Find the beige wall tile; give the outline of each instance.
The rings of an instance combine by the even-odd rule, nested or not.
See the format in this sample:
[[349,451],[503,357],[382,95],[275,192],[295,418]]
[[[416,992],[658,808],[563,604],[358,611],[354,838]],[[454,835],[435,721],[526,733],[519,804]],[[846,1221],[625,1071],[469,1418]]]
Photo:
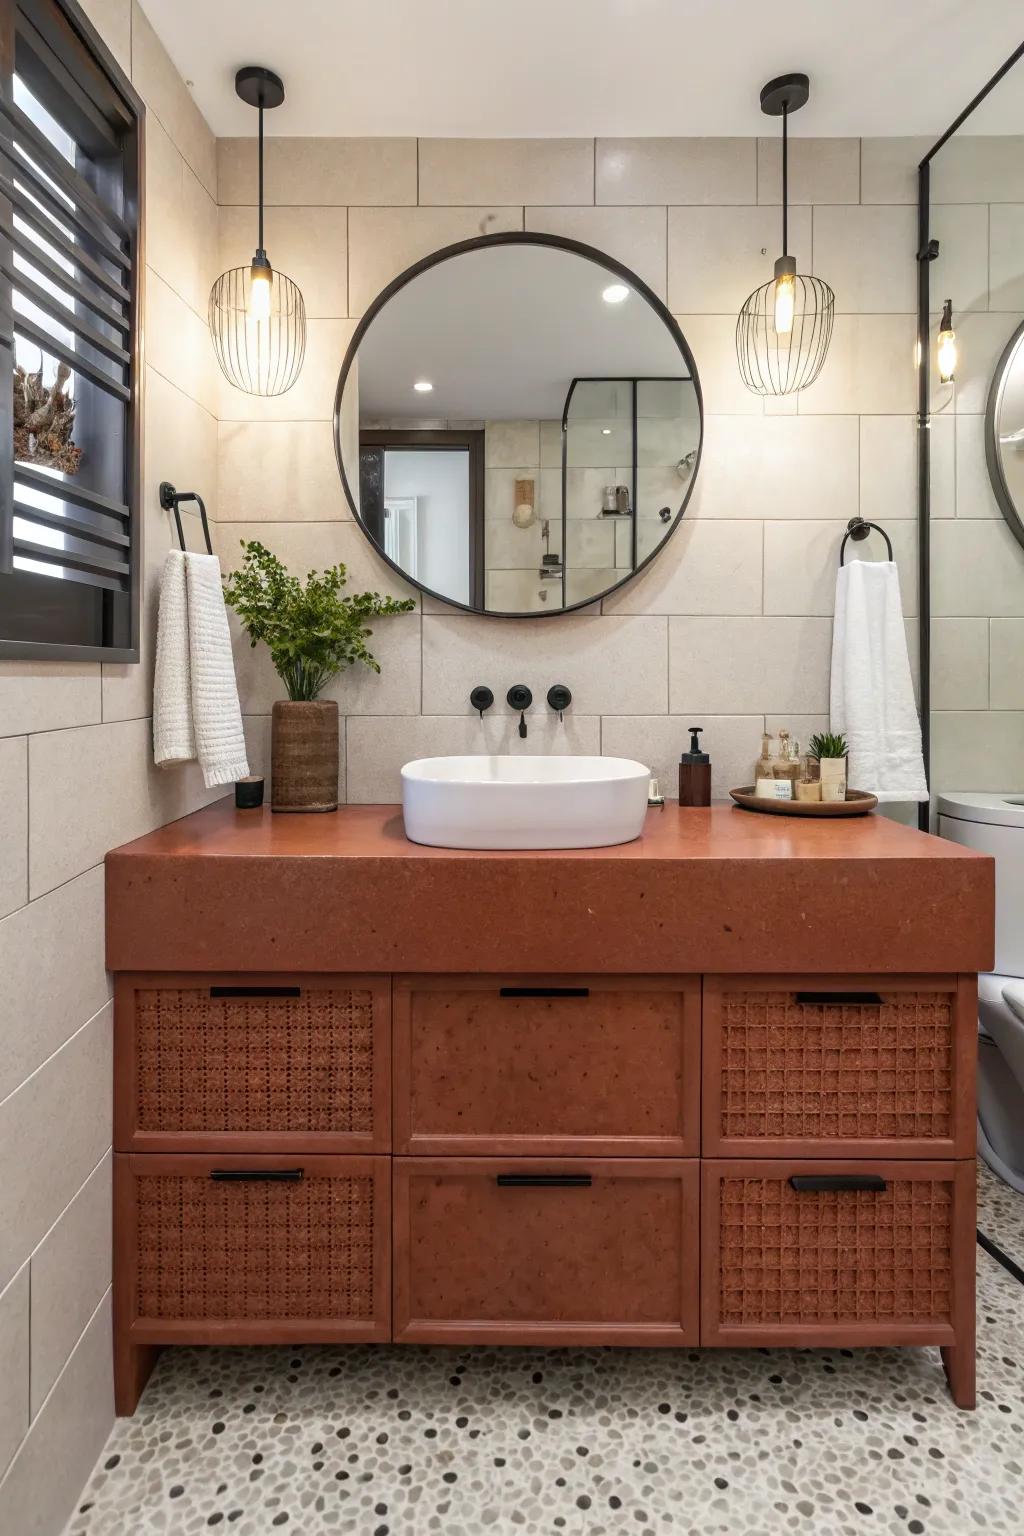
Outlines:
[[764,414],[763,399],[745,387],[738,369],[735,347],[736,319],[734,315],[700,315],[692,314],[677,314],[676,318],[693,354],[702,390],[704,411],[725,415],[760,416]]
[[28,901],[27,839],[28,831],[28,810],[27,737],[7,737],[0,740],[0,918]]
[[861,140],[861,201],[865,204],[918,204],[918,167],[923,155],[928,152],[934,140],[924,137],[865,138]]
[[[372,637],[367,644],[381,667],[379,675],[363,665],[347,669],[326,688],[322,697],[337,701],[342,715],[406,715],[419,713],[421,700],[420,675],[420,617],[418,613],[371,620]],[[286,697],[284,686],[274,671],[267,648],[261,644],[253,649],[233,614],[231,620],[236,671],[243,714],[268,715],[275,701]]]
[[[917,517],[918,441],[917,418],[910,416],[869,416],[860,416],[860,514],[869,520],[880,521]],[[932,417],[930,432],[931,458],[931,517],[954,516],[954,420],[950,417]]]
[[131,74],[131,0],[81,0],[83,10],[120,66],[130,78]]
[[1009,203],[1024,202],[1024,135],[974,135],[961,132],[949,140],[932,163],[931,195],[933,202],[964,203]]
[[1024,204],[994,204],[989,208],[990,230],[990,282],[989,305],[991,310],[1017,312],[1024,310],[1024,263],[1020,257],[1024,246]]
[[937,316],[941,311],[943,299],[952,295],[957,315],[969,310],[987,310],[989,306],[989,208],[987,204],[943,204],[932,202],[930,214],[931,233],[940,243],[939,255],[931,265],[930,276],[931,307]]
[[114,1421],[112,1390],[110,1297],[98,1306],[44,1407],[33,1424],[0,1489],[0,1527],[19,1536],[52,1536],[61,1531],[76,1505]]
[[145,255],[147,265],[175,290],[181,292],[181,284],[178,270],[180,226],[183,203],[184,160],[157,116],[151,114],[147,119],[145,141],[146,214],[145,237]]
[[993,492],[986,459],[985,440],[985,416],[958,414],[955,419],[955,431],[956,517],[961,518],[1002,518],[1002,512]]
[[421,205],[472,206],[483,204],[532,204],[537,205],[594,204],[594,140],[590,138],[568,139],[427,139],[419,140],[419,201]]
[[678,799],[678,768],[680,754],[689,748],[689,727],[691,722],[703,725],[702,747],[711,757],[713,799],[727,799],[729,790],[752,782],[754,764],[759,754],[763,724],[763,716],[709,716],[699,711],[691,715],[684,710],[670,715],[638,717],[605,717],[602,721],[602,750],[604,754],[636,759],[649,767],[652,775],[658,779],[661,792],[669,799]]
[[932,528],[932,610],[934,616],[1024,616],[1024,553],[1002,520],[956,519],[937,521]]
[[108,1004],[0,1106],[0,1149],[4,1178],[0,1185],[0,1285],[5,1285],[61,1214],[111,1144],[111,1035],[112,1007]]
[[[991,695],[987,706],[994,710],[1024,710],[1024,619],[1012,618],[993,618],[990,623],[990,685]],[[979,703],[944,706],[936,703],[935,707],[984,708],[985,704]],[[981,648],[980,642],[976,648],[980,658]]]
[[762,612],[762,522],[684,518],[656,559],[645,571],[603,602],[604,613],[631,614],[679,613],[684,614],[750,614]]
[[469,694],[477,683],[486,683],[500,702],[512,684],[525,681],[535,694],[529,722],[548,713],[545,696],[552,683],[563,682],[573,691],[573,713],[578,715],[655,713],[667,707],[666,619],[661,617],[608,617],[572,615],[539,624],[491,618],[425,616],[423,622],[423,710],[427,714],[456,715],[469,710]]
[[988,792],[1010,791],[1019,793],[1024,787],[1024,712],[998,711],[947,712],[934,710],[931,717],[931,762],[930,785],[933,794],[953,790]]
[[488,422],[485,432],[485,465],[487,469],[506,468],[532,468],[540,465],[539,421],[508,421]]
[[[933,710],[983,710],[989,708],[989,620],[982,618],[935,618],[931,627],[931,705]],[[1001,624],[1014,624],[1017,620],[991,621]]]
[[648,285],[663,300],[666,294],[666,209],[662,207],[626,207],[526,207],[524,228],[562,236],[593,247],[625,265]]
[[132,80],[152,114],[156,117],[212,197],[217,197],[217,173],[215,141],[212,133],[137,0],[133,0],[131,37],[132,51]]
[[285,393],[274,397],[254,396],[237,389],[216,369],[218,394],[215,413],[220,421],[330,421],[333,417],[336,389],[343,361],[354,327],[353,322],[345,319],[310,319],[307,323],[307,345],[302,369],[295,384]]
[[[794,138],[789,140],[789,200],[791,205],[822,203],[827,204],[856,203],[860,202],[860,140],[852,138]],[[782,158],[781,136],[758,139],[758,203],[781,205]]]
[[100,669],[98,664],[90,663],[11,661],[0,661],[0,737],[94,722],[100,719]]
[[31,1351],[31,1411],[35,1417],[111,1281],[111,1154],[107,1152],[31,1257],[32,1326]]
[[[29,1426],[29,1379],[30,1291],[29,1266],[26,1262],[0,1293],[0,1480],[8,1467]],[[0,1495],[0,1518],[3,1514],[2,1494]]]
[[[274,269],[289,276],[301,289],[308,318],[336,318],[348,315],[347,224],[349,211],[344,206],[266,208],[264,244]],[[253,206],[223,206],[219,211],[219,271],[250,264],[257,239],[257,209]]]
[[746,204],[756,202],[756,141],[751,138],[598,138],[596,142],[596,203],[601,204]]
[[554,753],[595,754],[601,752],[600,719],[579,715],[570,709],[562,723],[548,708],[542,695],[529,714],[529,735],[524,741],[518,735],[518,719],[500,698],[481,722],[475,713],[456,716],[418,716],[399,718],[353,717],[347,723],[348,800],[353,804],[392,804],[401,802],[400,768],[409,761],[437,755],[491,753],[533,755]]
[[108,1000],[111,988],[104,967],[103,867],[96,867],[0,921],[0,1048],[0,1101],[10,1094]]
[[272,550],[293,574],[304,578],[310,570],[320,570],[340,562],[346,565],[349,592],[373,591],[398,598],[417,597],[416,589],[395,574],[379,555],[360,526],[352,521],[267,524],[234,522],[218,525],[215,544],[225,573],[242,564],[240,541],[256,539]]
[[[778,211],[768,207],[672,207],[668,211],[668,267],[669,305],[675,312],[725,314],[735,324],[735,316],[751,292],[771,279],[776,257],[782,252]],[[790,251],[796,258],[799,271],[809,271],[811,254],[811,210],[795,207],[790,215]]]
[[[829,616],[833,614],[840,551],[847,524],[841,518],[817,521],[771,521],[764,524],[764,613],[779,615],[814,615]],[[917,522],[907,519],[898,522],[890,520],[883,524],[892,541],[895,559],[899,570],[904,614],[913,615],[917,612]],[[874,532],[865,544],[847,544],[846,561],[886,559],[884,541]]]
[[770,618],[674,617],[669,620],[670,682],[670,712],[711,711],[751,715],[764,711],[820,713],[828,708],[831,620],[822,617]]
[[782,416],[748,420],[725,416],[706,416],[703,456],[693,503],[700,518],[820,518],[825,511],[836,517],[852,517],[858,510],[858,422],[855,416]]
[[949,409],[951,399],[957,413],[983,415],[986,409],[989,389],[999,358],[1013,333],[1024,318],[1022,313],[989,313],[971,311],[955,316],[958,351],[958,360],[955,385],[940,385],[935,365],[936,351],[937,316],[933,318],[930,351],[932,362],[932,410],[937,413]]
[[351,520],[352,513],[342,488],[335,451],[333,425],[329,420],[316,421],[260,422],[221,421],[218,434],[218,518],[222,521],[318,521]]
[[[349,138],[271,137],[265,149],[265,202],[267,206],[415,205],[417,201],[416,141],[412,138]],[[257,147],[255,134],[242,138],[221,138],[217,142],[220,205],[253,205],[257,195]]]
[[349,213],[349,311],[352,316],[361,315],[390,281],[426,255],[454,243],[481,235],[522,228],[523,210],[515,207],[436,208],[398,209],[351,206]]
[[836,312],[877,315],[890,312],[915,313],[917,271],[913,259],[916,230],[916,210],[907,207],[839,206],[818,205],[813,210],[814,274],[830,284],[836,296]]
[[916,321],[912,314],[836,315],[829,352],[818,379],[799,395],[800,414],[860,413],[871,414],[911,414],[915,408],[917,383],[914,356]]
[[147,361],[149,366],[212,414],[216,415],[219,372],[214,355],[206,322],[151,268],[147,274],[145,310]]
[[179,270],[177,283],[171,282],[202,318],[207,317],[210,291],[221,270],[218,242],[219,211],[216,202],[203,183],[185,162],[182,180],[182,208],[178,232]]

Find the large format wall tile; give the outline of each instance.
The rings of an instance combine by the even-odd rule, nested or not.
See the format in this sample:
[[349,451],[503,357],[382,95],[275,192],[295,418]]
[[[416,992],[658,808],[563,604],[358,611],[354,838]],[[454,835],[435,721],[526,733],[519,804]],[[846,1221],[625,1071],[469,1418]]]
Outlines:
[[992,205],[989,211],[990,228],[989,275],[990,288],[989,305],[991,310],[1018,312],[1024,309],[1024,263],[1020,257],[1024,246],[1024,203]]
[[218,430],[218,453],[219,463],[217,516],[221,522],[319,522],[351,519],[352,513],[342,487],[335,451],[333,424],[328,420],[305,422],[263,422],[221,421]]
[[395,573],[377,553],[361,527],[351,520],[321,522],[221,523],[216,530],[215,548],[220,556],[223,570],[228,573],[242,562],[241,541],[257,540],[271,550],[293,574],[303,578],[312,570],[320,570],[340,562],[346,566],[348,592],[368,590],[401,599],[418,596],[414,588]]
[[955,419],[956,467],[956,517],[961,518],[1001,518],[1003,514],[994,494],[986,457],[986,417],[979,415],[957,414]]
[[829,352],[817,380],[799,395],[799,414],[911,414],[916,406],[917,377],[914,362],[916,319],[909,314],[840,314],[836,316]]
[[756,140],[749,138],[598,138],[596,142],[596,202],[600,204],[748,204],[757,201]]
[[[735,316],[751,292],[772,278],[775,260],[781,249],[778,210],[766,207],[690,207],[673,207],[668,210],[668,302],[674,312],[691,314],[708,313]],[[807,271],[811,263],[811,211],[796,207],[790,214],[790,251],[796,258],[799,271]]]
[[532,204],[537,205],[594,204],[594,140],[589,138],[571,139],[423,139],[419,141],[419,200],[420,205],[473,206],[484,204]]
[[544,697],[553,683],[565,683],[573,693],[572,714],[652,714],[667,708],[666,618],[660,617],[610,617],[571,615],[535,623],[480,617],[423,617],[423,713],[455,716],[470,710],[469,695],[477,683],[492,687],[500,712],[505,711],[504,698],[509,686],[523,681],[531,688],[535,697],[528,724],[550,713]]
[[685,517],[651,565],[640,576],[602,602],[605,614],[752,614],[762,612],[762,525],[760,521],[721,520]]
[[933,362],[931,386],[933,412],[948,409],[950,398],[957,413],[983,415],[986,409],[989,391],[999,358],[1024,316],[1021,312],[986,313],[970,310],[955,320],[959,355],[954,387],[940,384],[935,366],[937,319],[933,316],[930,354]]
[[[990,696],[988,707],[994,710],[1024,710],[1024,667],[1021,662],[1024,657],[1024,618],[992,618],[990,622]],[[985,704],[975,704],[946,707],[985,708]]]
[[[416,613],[369,621],[372,634],[367,645],[382,669],[379,674],[360,664],[344,670],[325,690],[322,697],[337,701],[341,715],[400,715],[419,714],[421,701],[420,615]],[[285,687],[274,671],[267,648],[262,643],[253,649],[234,615],[231,620],[236,673],[243,715],[270,715],[274,701],[286,698]]]
[[670,682],[670,712],[694,711],[721,714],[752,714],[769,711],[815,714],[828,708],[831,620],[817,617],[674,617],[669,620]]
[[27,737],[7,737],[0,740],[0,919],[28,900],[28,802]]
[[80,0],[83,10],[120,66],[130,78],[132,69],[131,42],[132,0]]
[[353,206],[349,209],[349,314],[360,316],[382,290],[399,274],[433,251],[479,235],[522,229],[523,211],[521,207],[432,208],[399,209]]
[[[939,240],[939,255],[930,266],[930,308],[937,317],[946,297],[952,297],[954,310],[958,316],[969,310],[985,310],[989,308],[989,206],[983,203],[947,204],[933,202],[930,211],[930,233]],[[996,308],[1009,306],[991,305]]]
[[754,763],[759,755],[764,722],[762,715],[736,716],[707,715],[699,707],[693,713],[680,708],[671,715],[620,717],[605,717],[602,721],[602,750],[605,754],[635,759],[645,764],[658,780],[661,793],[671,800],[678,797],[678,768],[680,754],[690,748],[689,726],[696,725],[702,727],[701,747],[710,754],[712,765],[712,796],[716,799],[727,797],[729,789],[752,783]]
[[330,421],[333,417],[337,385],[342,365],[354,328],[354,322],[343,318],[314,318],[307,321],[306,349],[303,365],[297,380],[288,391],[278,396],[268,397],[253,395],[238,389],[217,369],[217,400],[215,414],[220,422],[231,421]]
[[[272,137],[265,150],[265,205],[301,207],[364,205],[412,205],[416,204],[417,162],[416,140],[409,138],[350,138]],[[253,205],[257,187],[257,144],[254,136],[221,139],[217,143],[220,205]]]
[[0,1286],[5,1285],[71,1201],[110,1145],[112,1093],[112,1005],[107,1004],[12,1094],[0,1104],[0,1165],[5,1170],[0,1186]]
[[935,522],[932,528],[932,611],[934,616],[1024,616],[1024,552],[1002,520],[958,518]]
[[140,5],[133,0],[131,24],[132,66],[131,74],[133,83],[211,196],[217,197],[217,160],[214,137]]
[[[30,1416],[29,1326],[30,1322],[30,1289],[29,1266],[27,1261],[0,1291],[0,1480],[8,1467],[28,1428]],[[4,1511],[0,1501],[0,1517]]]
[[[768,521],[764,526],[764,614],[829,616],[833,615],[840,552],[847,525],[843,520]],[[892,541],[895,560],[899,571],[904,614],[912,617],[917,611],[917,522],[907,519],[900,521],[888,520],[884,526]],[[873,532],[865,543],[847,543],[845,561],[886,559],[884,540]]]
[[0,1101],[9,1094],[108,1000],[110,989],[103,961],[103,870],[99,865],[5,918],[0,924]]
[[111,1282],[111,1153],[106,1153],[33,1254],[30,1262],[32,1305],[31,1364],[31,1412],[37,1414],[76,1343]]
[[861,187],[860,200],[865,204],[918,204],[918,164],[934,141],[923,137],[866,138],[861,140]]
[[818,206],[813,209],[814,274],[829,284],[836,295],[836,313],[876,314],[891,312],[913,313],[916,309],[916,273],[913,258],[916,224],[916,210],[900,207]]
[[[827,204],[858,203],[860,199],[860,140],[848,138],[812,138],[794,137],[789,140],[789,182],[788,193],[790,205],[822,203]],[[759,203],[781,205],[782,179],[782,159],[781,136],[758,139],[757,179]]]
[[[984,710],[990,707],[989,685],[990,621],[986,618],[934,618],[931,627],[931,705],[933,710]],[[1020,707],[1024,702],[1024,689],[1014,703],[1004,702],[997,707]],[[1012,637],[1017,657],[1022,637],[1019,632]],[[1022,621],[996,619],[992,624],[1014,625]],[[1019,665],[1015,658],[1013,672],[1019,674]]]
[[148,371],[155,371],[211,414],[216,415],[219,371],[216,365],[207,323],[151,268],[147,274],[145,304],[146,320],[145,325]]
[[703,459],[695,491],[695,509],[702,518],[819,518],[824,514],[848,518],[858,511],[858,423],[855,416],[798,416],[747,418],[712,415],[706,417]]
[[1021,793],[1024,784],[1024,713],[1003,710],[960,712],[937,711],[931,717],[931,763],[930,784],[933,794],[948,790],[967,790],[996,793],[1002,791]]
[[723,415],[762,416],[764,412],[763,398],[745,387],[738,368],[735,347],[736,317],[731,315],[690,314],[676,314],[677,321],[693,354],[702,391],[704,411]]
[[558,235],[589,245],[627,266],[663,300],[666,294],[666,210],[664,206],[646,207],[525,207],[525,229]]
[[95,663],[0,661],[0,737],[90,723],[100,720],[100,667]]
[[[918,426],[916,416],[882,416],[866,415],[860,417],[860,514],[867,519],[881,522],[916,517],[918,498]],[[934,416],[930,426],[930,453],[931,518],[952,517],[955,511],[954,419],[950,416]]]
[[[266,207],[264,244],[276,272],[285,274],[300,287],[308,318],[335,318],[348,316],[347,208],[334,206]],[[257,237],[257,209],[254,205],[222,206],[219,211],[219,271],[250,264]]]

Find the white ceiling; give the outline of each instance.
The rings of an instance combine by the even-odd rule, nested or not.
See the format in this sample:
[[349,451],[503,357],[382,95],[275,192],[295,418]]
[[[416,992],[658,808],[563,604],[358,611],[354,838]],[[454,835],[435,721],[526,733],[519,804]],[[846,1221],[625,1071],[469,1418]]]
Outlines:
[[[484,136],[746,135],[774,131],[759,111],[758,92],[768,77],[796,69],[811,75],[812,99],[793,124],[794,133],[813,135],[938,135],[1024,37],[1022,0],[211,0],[144,0],[144,7],[217,136],[253,133],[253,113],[233,96],[233,71],[245,63],[267,64],[283,75],[288,95],[284,106],[268,116],[267,132],[287,135]],[[972,125],[976,133],[1024,132],[1024,66],[1022,61]]]

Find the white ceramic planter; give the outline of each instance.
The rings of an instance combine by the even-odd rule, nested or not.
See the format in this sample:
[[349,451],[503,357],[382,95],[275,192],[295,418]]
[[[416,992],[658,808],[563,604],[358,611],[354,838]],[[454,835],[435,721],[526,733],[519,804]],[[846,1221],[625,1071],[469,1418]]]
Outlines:
[[819,760],[821,791],[821,801],[826,802],[840,802],[845,800],[847,785],[847,758],[823,758]]

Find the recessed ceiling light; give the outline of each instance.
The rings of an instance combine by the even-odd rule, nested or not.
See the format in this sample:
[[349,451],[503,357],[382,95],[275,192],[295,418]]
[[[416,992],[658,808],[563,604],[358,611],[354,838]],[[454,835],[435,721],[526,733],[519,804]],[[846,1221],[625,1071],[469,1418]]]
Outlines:
[[606,428],[601,429],[602,435],[611,435],[611,429],[606,427]]
[[612,284],[603,290],[602,297],[606,303],[613,304],[617,304],[623,302],[629,295],[629,290],[624,284]]
[[423,393],[431,392],[434,386],[430,381],[424,380],[419,380],[414,383],[414,390]]

